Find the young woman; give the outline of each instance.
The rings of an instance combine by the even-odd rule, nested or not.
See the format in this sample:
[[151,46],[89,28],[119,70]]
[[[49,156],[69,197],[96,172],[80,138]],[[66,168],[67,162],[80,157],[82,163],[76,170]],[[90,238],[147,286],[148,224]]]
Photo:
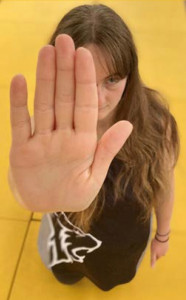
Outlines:
[[38,238],[38,248],[43,262],[60,282],[70,284],[75,283],[85,276],[101,289],[107,291],[120,284],[127,283],[133,279],[145,253],[151,235],[152,225],[152,210],[155,210],[157,221],[157,232],[151,243],[151,267],[155,264],[156,260],[167,253],[169,245],[170,221],[172,212],[174,195],[174,170],[179,154],[179,140],[176,122],[162,96],[156,91],[146,86],[139,75],[137,52],[131,32],[121,17],[109,7],[101,4],[78,6],[67,13],[59,23],[48,44],[40,50],[38,59],[34,108],[34,118],[30,119],[27,104],[27,94],[26,81],[22,75],[16,75],[12,80],[10,89],[12,140],[10,159],[9,181],[17,200],[26,208],[32,211],[44,212]]

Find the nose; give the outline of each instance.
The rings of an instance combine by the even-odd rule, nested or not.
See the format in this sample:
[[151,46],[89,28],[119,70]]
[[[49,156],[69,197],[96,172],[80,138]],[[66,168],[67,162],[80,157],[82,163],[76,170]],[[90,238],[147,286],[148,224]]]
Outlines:
[[98,96],[99,100],[101,97],[102,99],[103,93],[101,85],[97,84],[96,83]]
[[101,107],[105,105],[105,100],[104,89],[102,85],[100,84],[96,84],[97,88],[98,99],[98,103],[99,107]]
[[96,84],[98,92],[99,91],[100,92],[103,88],[104,87],[100,84]]

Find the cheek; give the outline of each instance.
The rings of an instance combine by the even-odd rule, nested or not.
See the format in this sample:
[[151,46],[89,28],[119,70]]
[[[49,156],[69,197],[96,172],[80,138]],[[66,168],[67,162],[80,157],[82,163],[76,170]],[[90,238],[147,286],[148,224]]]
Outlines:
[[126,81],[123,82],[119,84],[121,85],[118,86],[117,93],[118,103],[120,101],[126,86]]
[[110,93],[109,97],[109,101],[112,105],[112,102],[115,106],[118,102],[119,103],[120,100],[122,96],[124,89],[123,85],[119,87],[116,88],[118,89],[116,89],[111,92]]
[[112,107],[114,106],[114,107],[120,102],[121,98],[126,86],[126,79],[125,79],[121,81],[114,87],[107,89],[105,93],[106,102],[110,104],[108,105]]
[[127,81],[128,80],[124,79],[119,83],[118,89],[118,93],[120,93],[120,97],[121,97],[125,89]]

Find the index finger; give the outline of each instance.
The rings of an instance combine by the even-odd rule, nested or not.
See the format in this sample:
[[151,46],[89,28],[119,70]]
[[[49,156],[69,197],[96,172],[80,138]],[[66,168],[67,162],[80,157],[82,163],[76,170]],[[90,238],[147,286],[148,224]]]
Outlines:
[[98,109],[98,96],[96,82],[96,75],[94,63],[93,58],[91,52],[87,49],[81,47],[76,50],[75,68],[76,90],[75,100],[74,121],[74,129],[77,134],[81,132],[86,133],[97,133]]

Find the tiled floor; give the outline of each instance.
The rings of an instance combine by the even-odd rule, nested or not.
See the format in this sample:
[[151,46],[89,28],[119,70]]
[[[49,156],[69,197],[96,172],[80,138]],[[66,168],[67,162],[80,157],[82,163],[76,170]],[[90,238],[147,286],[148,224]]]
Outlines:
[[[20,300],[25,299],[39,300],[44,299],[77,299],[96,300],[102,298],[105,292],[99,290],[95,285],[85,278],[73,286],[65,286],[57,282],[41,261],[37,249],[37,238],[41,216],[38,212],[34,214],[23,209],[14,199],[8,186],[7,177],[9,151],[11,140],[9,117],[9,86],[12,76],[18,73],[24,74],[28,82],[29,100],[29,109],[32,116],[33,112],[33,101],[35,82],[35,73],[38,51],[47,41],[61,17],[73,7],[92,1],[0,1],[0,8],[0,99],[1,103],[0,114],[1,125],[0,130],[1,149],[0,164],[1,168],[0,175],[0,237],[0,299]],[[181,300],[186,298],[186,223],[185,219],[186,169],[186,120],[185,116],[186,104],[186,83],[185,79],[186,61],[185,57],[186,49],[186,13],[184,9],[184,1],[158,1],[132,0],[130,1],[100,1],[116,10],[124,19],[131,29],[138,49],[140,71],[143,79],[146,84],[161,91],[169,101],[171,110],[178,122],[182,146],[180,158],[175,171],[176,182],[175,197],[175,205],[171,225],[170,248],[166,256],[160,259],[157,263],[155,269],[151,269],[150,264],[150,248],[149,248],[134,280],[128,284],[119,286],[106,294],[107,299],[160,300],[174,299]],[[156,228],[154,217],[153,232]]]

